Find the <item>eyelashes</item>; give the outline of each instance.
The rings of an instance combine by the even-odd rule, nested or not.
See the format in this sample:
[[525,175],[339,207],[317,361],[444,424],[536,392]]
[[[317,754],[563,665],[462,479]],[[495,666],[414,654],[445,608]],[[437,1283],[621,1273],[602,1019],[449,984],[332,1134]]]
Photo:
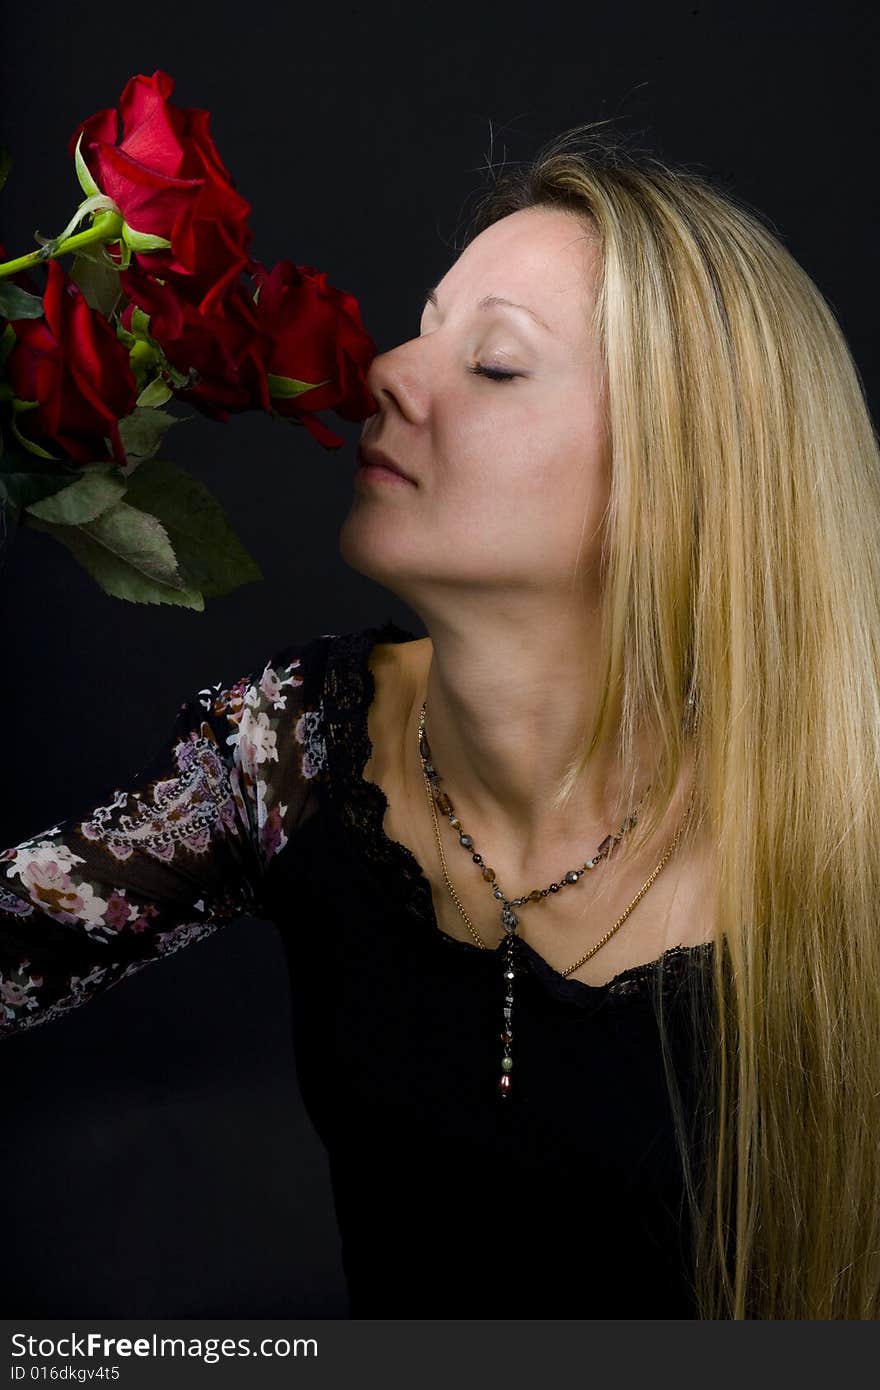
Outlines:
[[468,365],[468,370],[475,374],[481,375],[492,381],[498,382],[505,381],[510,381],[516,378],[520,374],[516,373],[507,372],[497,368],[489,367],[479,363]]

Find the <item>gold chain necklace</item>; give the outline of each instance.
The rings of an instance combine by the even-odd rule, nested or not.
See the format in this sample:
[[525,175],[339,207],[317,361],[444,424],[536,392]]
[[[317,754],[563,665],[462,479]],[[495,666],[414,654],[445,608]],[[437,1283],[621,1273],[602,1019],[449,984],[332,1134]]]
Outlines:
[[[493,896],[504,903],[501,916],[506,935],[502,943],[505,947],[503,977],[506,983],[504,1002],[504,1025],[500,1036],[504,1049],[498,1086],[500,1097],[506,1098],[510,1096],[513,1064],[511,1049],[513,1038],[511,1021],[513,1005],[513,982],[516,975],[514,949],[515,932],[519,920],[512,907],[540,900],[565,885],[577,882],[584,872],[592,869],[609,854],[622,837],[637,821],[633,812],[626,819],[617,834],[604,839],[594,855],[580,869],[567,871],[560,882],[515,899],[508,899],[498,883],[494,870],[484,864],[482,856],[474,852],[471,859],[480,866],[483,877],[493,888]],[[425,730],[426,702],[422,703],[417,740],[426,792],[431,812],[439,855],[446,886],[475,943],[485,949],[493,949],[480,936],[457,895],[449,875],[437,818],[438,806],[459,834],[459,842],[469,851],[473,850],[473,839],[465,833],[447,794],[439,790],[440,775],[433,765]],[[675,851],[687,817],[686,812],[670,846],[632,901],[606,934],[575,962],[559,973],[566,978],[594,955],[619,929]],[[692,791],[688,810],[695,799]]]

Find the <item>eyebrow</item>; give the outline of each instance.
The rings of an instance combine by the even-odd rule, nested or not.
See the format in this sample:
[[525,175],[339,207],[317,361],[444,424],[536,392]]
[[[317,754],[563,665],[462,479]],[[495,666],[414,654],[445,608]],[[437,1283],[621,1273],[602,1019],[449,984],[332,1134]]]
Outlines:
[[[497,306],[510,308],[524,312],[546,331],[551,333],[555,331],[529,307],[496,295],[486,295],[477,302],[476,309],[485,311]],[[427,290],[425,305],[429,304],[438,309],[437,285]]]

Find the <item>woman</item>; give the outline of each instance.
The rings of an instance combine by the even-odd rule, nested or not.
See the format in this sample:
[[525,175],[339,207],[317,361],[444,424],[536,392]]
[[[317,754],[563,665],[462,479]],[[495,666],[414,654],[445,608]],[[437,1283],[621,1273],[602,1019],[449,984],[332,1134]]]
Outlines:
[[287,949],[303,1099],[328,1153],[353,1317],[876,1318],[880,1311],[879,842],[880,828],[880,458],[854,362],[824,298],[759,217],[701,179],[581,127],[564,135],[484,196],[463,251],[428,298],[419,336],[374,359],[368,379],[379,408],[363,432],[364,469],[340,535],[344,560],[402,597],[425,622],[422,639],[392,623],[283,648],[257,673],[206,689],[182,706],[172,735],[130,790],[0,855],[0,919],[6,1032],[47,1020],[248,910],[278,922]]

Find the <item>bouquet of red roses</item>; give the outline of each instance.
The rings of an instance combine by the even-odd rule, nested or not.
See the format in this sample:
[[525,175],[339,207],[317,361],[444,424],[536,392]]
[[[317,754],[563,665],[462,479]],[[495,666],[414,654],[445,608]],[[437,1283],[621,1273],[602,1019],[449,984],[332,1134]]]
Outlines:
[[[19,524],[49,532],[62,542],[108,594],[123,599],[204,609],[204,601],[263,577],[206,487],[158,455],[165,433],[180,417],[162,407],[173,400],[190,403],[196,412],[222,423],[232,414],[255,409],[305,429],[327,450],[345,443],[316,417],[328,408],[345,420],[362,420],[377,409],[364,377],[377,348],[362,323],[356,298],[329,285],[323,271],[282,260],[269,270],[250,255],[249,205],[237,191],[209,133],[209,112],[172,104],[173,79],[159,70],[129,79],[116,108],[102,110],[79,125],[68,145],[84,197],[67,227],[55,238],[36,237],[41,249],[10,260],[0,244],[0,540]],[[9,172],[9,151],[0,150],[0,188]],[[42,288],[30,275],[34,267],[46,270]],[[74,256],[68,270],[58,258]]]

